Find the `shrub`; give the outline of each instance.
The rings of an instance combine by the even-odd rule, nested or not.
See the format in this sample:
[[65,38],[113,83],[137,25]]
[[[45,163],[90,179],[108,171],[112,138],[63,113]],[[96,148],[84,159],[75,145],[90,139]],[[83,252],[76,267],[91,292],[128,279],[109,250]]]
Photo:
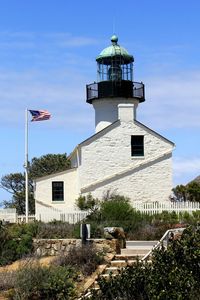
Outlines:
[[14,287],[15,273],[16,272],[12,271],[2,270],[4,271],[0,272],[0,291],[5,291],[10,289]]
[[107,193],[106,197],[99,204],[98,208],[94,211],[86,218],[86,222],[90,223],[91,227],[92,237],[103,237],[103,228],[109,226],[113,226],[122,227],[127,234],[132,231],[136,231],[143,224],[147,222],[147,220],[151,220],[150,216],[142,214],[134,209],[132,207],[129,201],[129,199],[123,196],[114,194]]
[[87,276],[91,274],[95,271],[97,266],[101,263],[102,263],[104,259],[103,260],[104,255],[103,251],[98,251],[96,247],[92,244],[87,244],[89,245],[82,245],[78,247],[71,247],[67,255],[58,258],[57,264],[63,266],[70,266],[74,267],[77,271],[81,271],[83,274]]
[[148,266],[145,266],[144,263],[137,261],[133,267],[127,266],[121,274],[114,277],[113,278],[111,274],[109,279],[99,277],[98,282],[100,290],[92,290],[92,295],[90,299],[95,300],[99,299],[104,300],[104,299],[115,300],[119,299],[120,300],[145,300],[149,299],[147,295],[147,290],[146,283],[148,271]]
[[74,296],[75,292],[73,280],[77,275],[72,269],[68,267],[56,266],[45,267],[35,263],[30,262],[25,266],[24,266],[16,272],[16,277],[14,285],[14,292],[11,299],[16,300],[21,299],[19,300],[46,299],[61,299],[71,299],[72,296]]
[[94,198],[93,198],[91,194],[86,195],[88,196],[82,196],[82,195],[77,199],[76,200],[76,204],[79,209],[84,211],[85,210],[90,210],[92,212],[96,211],[98,208],[99,204],[99,200]]
[[[16,225],[12,228],[15,228],[14,232],[9,226],[7,227],[1,226],[0,229],[0,265],[4,265],[12,262],[23,257],[24,256],[31,253],[32,251],[32,236],[23,230],[20,231],[20,234],[16,234],[16,227],[17,229],[21,228],[20,229],[23,228],[17,225]],[[20,238],[18,237],[16,236],[20,236]]]
[[200,289],[199,285],[200,271],[200,267],[199,263],[200,259],[200,229],[188,228],[183,233],[180,240],[174,240],[169,246],[167,250],[162,247],[153,252],[151,264],[137,262],[134,266],[125,268],[118,277],[112,277],[107,281],[104,279],[99,279],[100,290],[97,292],[92,290],[92,297],[89,299],[105,299],[114,300],[121,299],[126,300],[130,299],[145,300],[187,300],[200,299]]
[[52,221],[54,222],[46,223],[41,223],[39,224],[37,233],[36,238],[45,238],[49,239],[64,238],[74,238],[74,237],[78,238],[79,236],[79,226],[77,223],[76,225],[70,224],[66,222],[56,221]]

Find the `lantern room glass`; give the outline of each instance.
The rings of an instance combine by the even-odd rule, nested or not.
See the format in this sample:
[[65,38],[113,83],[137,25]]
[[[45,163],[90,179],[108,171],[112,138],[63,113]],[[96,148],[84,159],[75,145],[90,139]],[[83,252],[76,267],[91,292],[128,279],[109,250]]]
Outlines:
[[101,62],[97,62],[97,80],[98,82],[105,81],[119,81],[124,80],[133,81],[133,63],[123,63],[122,61],[122,57],[121,59],[117,59],[115,58],[108,63],[108,61],[107,61],[104,63],[103,59]]

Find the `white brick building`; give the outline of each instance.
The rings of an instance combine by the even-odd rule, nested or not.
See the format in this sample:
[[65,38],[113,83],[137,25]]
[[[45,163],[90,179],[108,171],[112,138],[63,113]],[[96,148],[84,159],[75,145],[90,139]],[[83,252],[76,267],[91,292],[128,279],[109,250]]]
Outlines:
[[46,213],[48,209],[52,209],[62,211],[73,211],[75,200],[81,194],[86,194],[91,193],[95,197],[101,198],[105,192],[109,190],[129,197],[133,201],[149,202],[158,201],[169,201],[172,187],[172,151],[174,147],[173,143],[149,128],[139,122],[136,118],[137,106],[145,100],[144,95],[144,87],[143,83],[133,82],[133,57],[123,48],[118,45],[116,36],[111,37],[112,45],[103,50],[97,58],[98,72],[98,82],[93,84],[87,85],[87,102],[93,105],[95,112],[96,133],[78,145],[74,150],[70,156],[71,162],[71,169],[63,172],[39,178],[35,182],[36,216],[41,216]]

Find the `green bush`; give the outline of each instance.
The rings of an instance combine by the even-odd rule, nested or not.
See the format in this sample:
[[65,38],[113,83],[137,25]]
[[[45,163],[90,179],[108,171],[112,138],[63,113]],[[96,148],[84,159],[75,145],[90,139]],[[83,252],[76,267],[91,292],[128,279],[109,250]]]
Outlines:
[[110,194],[108,193],[102,202],[99,202],[98,208],[94,211],[86,218],[86,222],[91,224],[92,237],[103,237],[103,228],[108,226],[112,226],[123,227],[124,231],[128,234],[129,232],[138,230],[138,228],[142,226],[148,222],[153,218],[149,216],[142,214],[134,209],[132,207],[129,201],[129,199],[120,195]]
[[16,274],[14,285],[14,292],[11,299],[16,300],[21,299],[19,300],[45,299],[49,300],[60,299],[58,300],[70,299],[74,296],[75,290],[73,280],[77,275],[72,269],[68,267],[56,266],[45,267],[38,264],[29,262],[29,264],[21,268]]
[[120,299],[127,300],[131,299],[144,300],[200,300],[200,288],[199,284],[200,276],[200,250],[200,229],[190,227],[184,231],[180,239],[174,240],[169,246],[167,250],[162,247],[153,252],[151,264],[137,262],[134,266],[125,268],[119,276],[112,277],[107,281],[104,279],[99,279],[100,290],[98,292],[93,290],[91,299],[104,299],[115,300]]
[[76,204],[79,209],[84,211],[86,210],[90,210],[92,212],[96,211],[98,208],[99,204],[99,200],[94,198],[93,198],[91,194],[89,194],[85,196],[80,195],[78,199],[76,199]]
[[25,229],[26,228],[25,226],[17,225],[11,225],[13,226],[7,225],[9,226],[1,226],[0,229],[0,265],[4,265],[8,264],[29,254],[32,252],[32,237],[31,232]]
[[144,264],[137,261],[134,267],[126,267],[121,274],[114,277],[111,274],[109,279],[106,279],[99,277],[98,282],[100,290],[92,290],[92,295],[90,299],[93,300],[105,300],[103,299],[115,300],[119,299],[120,300],[149,300],[147,293],[146,281],[148,270],[148,268],[144,268]]

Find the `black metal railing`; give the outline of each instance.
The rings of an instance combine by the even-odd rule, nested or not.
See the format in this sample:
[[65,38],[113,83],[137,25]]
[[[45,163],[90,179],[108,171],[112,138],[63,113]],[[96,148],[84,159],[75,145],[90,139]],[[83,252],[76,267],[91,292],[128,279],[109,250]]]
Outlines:
[[116,97],[118,96],[128,98],[136,98],[141,102],[145,101],[145,93],[144,84],[141,82],[131,82],[123,81],[119,82],[112,84],[114,83],[107,81],[105,82],[93,83],[86,86],[86,95],[87,99],[85,100],[89,103],[92,103],[92,100],[95,99],[107,97]]

